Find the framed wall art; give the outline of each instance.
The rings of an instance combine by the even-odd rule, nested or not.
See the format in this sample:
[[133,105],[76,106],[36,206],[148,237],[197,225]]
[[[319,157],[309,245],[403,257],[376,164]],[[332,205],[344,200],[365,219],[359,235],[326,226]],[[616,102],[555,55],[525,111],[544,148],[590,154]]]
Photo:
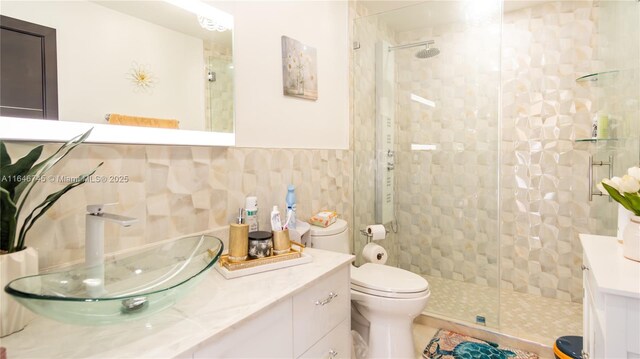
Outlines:
[[283,73],[283,95],[297,97],[315,101],[318,97],[317,60],[316,49],[286,36],[282,36],[282,51]]

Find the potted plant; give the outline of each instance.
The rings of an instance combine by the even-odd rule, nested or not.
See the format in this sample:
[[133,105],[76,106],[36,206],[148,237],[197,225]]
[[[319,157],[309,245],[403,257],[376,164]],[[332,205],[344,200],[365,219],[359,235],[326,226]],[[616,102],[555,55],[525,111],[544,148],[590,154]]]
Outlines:
[[[626,225],[618,223],[619,231],[622,231],[623,247],[623,253],[626,258],[640,262],[640,167],[632,167],[628,169],[627,174],[621,177],[614,177],[610,179],[604,179],[597,185],[601,192],[607,193],[617,202],[633,215],[627,217],[630,219]],[[618,211],[618,217],[625,217],[624,211]]]
[[40,203],[27,212],[26,204],[33,189],[38,183],[44,180],[47,173],[51,168],[88,137],[91,129],[65,143],[50,156],[38,162],[43,150],[43,145],[36,146],[23,157],[13,162],[3,141],[0,142],[0,291],[1,306],[0,311],[0,338],[25,328],[28,320],[25,309],[4,292],[4,286],[13,279],[38,273],[38,259],[36,249],[26,246],[25,242],[28,233],[38,219],[46,213],[64,194],[86,182],[102,164],[101,163],[89,173],[77,177],[60,190],[50,194]]

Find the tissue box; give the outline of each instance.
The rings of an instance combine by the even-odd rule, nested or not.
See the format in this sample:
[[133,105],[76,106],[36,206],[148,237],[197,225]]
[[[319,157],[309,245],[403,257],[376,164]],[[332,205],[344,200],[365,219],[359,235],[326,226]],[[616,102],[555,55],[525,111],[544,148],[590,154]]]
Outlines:
[[326,228],[335,222],[337,218],[337,213],[334,211],[322,211],[313,216],[310,220],[309,223],[313,225]]

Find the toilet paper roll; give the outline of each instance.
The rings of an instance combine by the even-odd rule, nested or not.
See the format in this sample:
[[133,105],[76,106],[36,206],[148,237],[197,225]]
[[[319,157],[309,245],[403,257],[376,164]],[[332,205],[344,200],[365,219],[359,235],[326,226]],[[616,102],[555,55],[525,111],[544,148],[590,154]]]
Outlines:
[[381,224],[377,224],[375,225],[371,225],[367,226],[366,230],[368,234],[368,235],[372,237],[371,239],[375,241],[385,239],[386,235],[386,228]]
[[368,243],[364,248],[362,254],[365,261],[369,263],[384,264],[386,263],[388,254],[385,249],[381,246],[377,244],[373,243]]

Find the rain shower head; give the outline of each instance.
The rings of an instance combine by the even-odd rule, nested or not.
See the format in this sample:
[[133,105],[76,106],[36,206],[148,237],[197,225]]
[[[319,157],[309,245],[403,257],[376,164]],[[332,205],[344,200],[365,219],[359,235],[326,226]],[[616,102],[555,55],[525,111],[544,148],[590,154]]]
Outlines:
[[424,49],[420,50],[415,54],[416,58],[423,59],[425,59],[433,57],[439,54],[440,50],[437,48],[433,48],[431,47],[427,44]]
[[401,49],[411,48],[419,46],[425,46],[425,48],[417,52],[415,56],[420,59],[424,59],[433,57],[439,54],[440,50],[434,47],[433,48],[429,46],[434,44],[434,40],[425,41],[414,43],[402,45],[391,47],[389,47],[389,52],[396,50]]

